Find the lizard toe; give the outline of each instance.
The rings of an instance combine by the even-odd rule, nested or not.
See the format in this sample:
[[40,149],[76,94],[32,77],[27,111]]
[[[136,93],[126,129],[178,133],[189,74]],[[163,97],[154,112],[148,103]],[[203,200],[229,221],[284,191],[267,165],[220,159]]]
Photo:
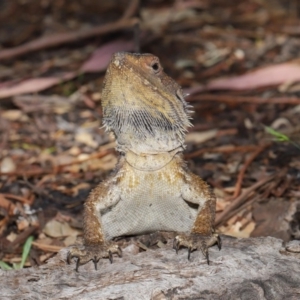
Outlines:
[[181,234],[176,236],[173,243],[173,247],[176,251],[178,254],[178,250],[182,247],[187,248],[188,250],[188,260],[190,260],[191,253],[196,250],[201,250],[202,253],[206,259],[208,265],[209,263],[209,255],[208,248],[216,244],[218,244],[217,245],[220,251],[221,247],[221,240],[218,234],[214,233],[210,236],[206,236],[199,234],[192,233],[190,234]]
[[111,242],[106,242],[108,243],[104,243],[97,245],[87,245],[83,248],[75,247],[71,248],[67,255],[67,264],[71,264],[72,259],[75,258],[76,260],[76,267],[75,269],[78,273],[79,267],[79,266],[84,265],[90,261],[94,262],[95,270],[97,270],[97,265],[100,259],[103,258],[108,258],[112,264],[113,260],[113,254],[117,254],[120,258],[122,256],[122,252],[119,246],[115,243]]

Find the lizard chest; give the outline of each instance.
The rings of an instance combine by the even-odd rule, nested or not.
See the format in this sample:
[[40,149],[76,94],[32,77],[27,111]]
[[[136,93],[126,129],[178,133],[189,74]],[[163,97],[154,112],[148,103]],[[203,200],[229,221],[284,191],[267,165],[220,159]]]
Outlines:
[[118,236],[142,234],[157,231],[169,231],[184,232],[190,230],[196,217],[197,209],[191,206],[182,198],[181,194],[182,178],[173,170],[166,169],[165,170],[150,172],[145,172],[137,170],[128,172],[124,177],[120,185],[120,201],[113,207],[101,216],[103,229],[106,237],[111,238]]

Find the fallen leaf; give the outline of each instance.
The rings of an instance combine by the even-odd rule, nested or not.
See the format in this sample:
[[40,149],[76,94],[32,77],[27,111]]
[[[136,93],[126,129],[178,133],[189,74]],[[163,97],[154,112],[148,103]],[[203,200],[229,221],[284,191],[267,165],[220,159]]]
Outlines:
[[5,98],[18,95],[39,92],[46,89],[63,82],[73,79],[81,73],[88,72],[99,72],[104,71],[109,63],[111,56],[114,52],[124,51],[128,51],[134,49],[134,45],[132,41],[117,40],[113,42],[106,44],[97,49],[89,59],[83,64],[79,70],[81,72],[70,72],[54,77],[35,78],[27,79],[18,83],[9,85],[4,83],[0,87],[0,98]]
[[64,81],[65,81],[69,80],[73,78],[78,74],[75,72],[69,72],[62,75],[56,76],[58,77],[35,78],[28,79],[11,86],[5,86],[1,88],[0,89],[0,98],[5,98],[22,94],[31,93],[35,93],[44,90]]
[[168,8],[142,8],[140,12],[142,20],[143,28],[146,28],[160,35],[164,28],[170,23],[175,22],[179,22],[187,19],[192,20],[197,20],[197,14],[195,10],[191,8],[186,7],[182,8],[177,7],[172,9]]
[[93,136],[89,133],[85,131],[80,131],[82,132],[78,132],[75,136],[75,139],[76,141],[86,145],[92,148],[97,148],[98,144],[93,138]]
[[115,154],[109,154],[98,160],[93,160],[94,165],[90,167],[93,167],[93,169],[98,169],[98,168],[102,170],[107,171],[114,169],[114,168],[116,165],[118,160]]
[[213,138],[217,135],[218,130],[216,129],[211,129],[213,130],[209,130],[201,132],[192,132],[187,134],[186,138],[186,142],[189,143],[195,143],[197,144],[202,143]]
[[11,242],[13,242],[18,236],[16,233],[12,232],[6,236],[6,239]]
[[117,40],[110,43],[108,43],[95,50],[90,58],[84,63],[80,69],[81,72],[99,72],[104,71],[107,67],[110,61],[112,54],[116,52],[133,50],[135,44],[131,41],[119,40]]
[[225,89],[233,90],[254,89],[263,87],[268,86],[274,86],[282,84],[288,82],[295,82],[300,81],[300,65],[295,62],[289,62],[265,67],[236,77],[214,79],[207,84],[206,89],[211,90],[216,90]]
[[75,244],[77,238],[74,236],[69,236],[63,241],[65,246],[67,247]]
[[251,221],[245,228],[241,230],[241,226],[242,226],[241,222],[237,221],[237,222],[228,227],[226,230],[222,231],[224,234],[240,238],[246,238],[250,237],[251,232],[254,230],[255,226],[255,222]]
[[14,172],[16,170],[16,166],[12,158],[10,157],[7,157],[3,158],[3,159],[0,164],[0,172],[3,173]]
[[76,236],[81,233],[77,230],[73,228],[66,222],[58,222],[58,221],[53,219],[46,224],[43,230],[43,232],[47,235],[51,237],[55,237],[72,236]]
[[2,113],[1,116],[3,118],[10,121],[20,121],[25,122],[29,120],[28,116],[24,114],[21,110],[13,109],[9,110],[7,110]]
[[23,231],[24,229],[28,228],[30,224],[28,219],[26,218],[25,218],[21,217],[23,218],[18,218],[17,223],[17,227],[19,231]]
[[249,238],[252,232],[255,228],[256,224],[254,221],[252,221],[248,223],[249,224],[245,226],[243,230],[241,230],[241,237],[245,238]]
[[242,75],[233,77],[225,78],[220,78],[214,79],[210,81],[205,85],[199,85],[183,89],[185,96],[192,95],[203,92],[209,90],[247,90],[270,86],[276,86],[281,85],[280,90],[284,91],[282,87],[289,86],[287,87],[294,86],[293,84],[300,81],[300,64],[294,62],[290,62],[269,66],[252,71]]
[[14,215],[15,212],[17,208],[16,208],[15,204],[6,198],[1,194],[0,195],[0,208],[1,208],[8,212],[9,215]]
[[64,97],[57,95],[51,95],[47,96],[43,95],[20,95],[15,97],[14,97],[13,101],[16,105],[22,109],[22,111],[27,113],[32,112],[41,112],[45,113],[54,112],[57,114],[63,114],[70,111],[73,104],[71,98]]
[[[64,186],[57,186],[56,190],[58,190],[67,195],[69,195],[73,197],[77,196],[80,190],[84,189],[86,190],[91,188],[89,183],[81,183],[76,186],[69,188],[63,185]],[[81,166],[76,166],[76,172],[79,172],[80,168],[81,170],[83,169],[79,167]],[[72,171],[75,168],[71,168]]]

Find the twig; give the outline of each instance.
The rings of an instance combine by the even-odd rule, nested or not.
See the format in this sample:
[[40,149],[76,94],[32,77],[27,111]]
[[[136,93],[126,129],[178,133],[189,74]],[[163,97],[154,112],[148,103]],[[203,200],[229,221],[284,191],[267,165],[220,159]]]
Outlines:
[[38,227],[36,226],[30,226],[26,229],[16,237],[16,239],[7,246],[6,252],[11,252],[19,246],[19,245],[24,243],[28,237],[34,233],[34,232],[38,230]]
[[[6,223],[7,225],[10,218],[8,217],[6,212],[3,213],[5,213],[5,217],[1,220],[0,221],[0,232],[2,235],[2,233],[5,229],[4,230],[4,226],[6,226]],[[1,260],[1,256],[0,254],[0,258]],[[1,250],[1,245],[0,248]]]
[[56,169],[60,170],[65,167],[74,165],[83,163],[84,162],[88,161],[92,159],[98,158],[102,158],[107,155],[114,152],[114,149],[108,149],[108,150],[97,152],[92,154],[88,157],[84,159],[78,159],[71,162],[59,165],[55,167]]
[[244,203],[240,203],[240,206],[233,210],[228,212],[226,216],[219,222],[218,226],[220,226],[222,225],[232,217],[234,216],[243,209],[249,205],[259,200],[259,199],[263,197],[260,195],[258,195],[254,197],[250,200],[249,199],[251,198],[251,194],[247,196],[249,197],[244,198],[242,202]]
[[271,145],[270,143],[268,144],[266,144],[260,147],[250,156],[241,169],[239,173],[235,187],[235,191],[232,197],[233,198],[235,198],[239,196],[241,191],[242,184],[244,177],[245,173],[247,169],[250,165],[261,152]]
[[16,47],[0,51],[0,61],[3,60],[12,58],[26,54],[32,52],[40,50],[47,48],[79,41],[85,39],[109,33],[123,29],[132,27],[140,21],[136,18],[128,19],[122,19],[116,22],[98,26],[90,29],[72,32],[55,34],[54,35],[42,37],[32,41]]
[[28,204],[32,204],[30,200],[26,198],[19,196],[11,194],[5,193],[1,193],[2,196],[6,198],[18,201],[24,203]]
[[208,79],[206,78],[216,76],[216,74],[220,74],[223,71],[228,71],[232,65],[236,60],[236,58],[232,55],[231,55],[215,65],[214,65],[206,70],[205,70],[196,78],[199,80],[204,79]]
[[137,11],[139,7],[140,1],[138,0],[131,0],[127,8],[123,14],[122,18],[120,20],[128,19],[134,16],[134,15]]
[[103,151],[90,155],[88,158],[80,160],[76,160],[72,162],[64,164],[59,165],[49,169],[40,168],[35,170],[21,170],[10,172],[0,172],[0,176],[4,175],[7,176],[21,176],[26,177],[37,176],[47,174],[56,174],[62,172],[62,171],[65,167],[77,164],[80,164],[89,160],[97,158],[101,158],[113,152],[113,150],[105,150],[107,151]]
[[226,146],[222,146],[213,148],[206,148],[194,151],[195,152],[185,154],[185,158],[187,159],[191,159],[192,158],[197,157],[207,152],[212,153],[223,153],[242,152],[247,152],[252,151],[257,149],[257,145],[253,145],[237,146],[232,146],[224,145]]
[[283,194],[288,188],[290,186],[293,179],[293,177],[288,175],[287,174],[284,178],[284,180],[283,184],[278,186],[279,185],[275,186],[278,187],[271,192],[277,197],[277,198],[282,197]]
[[32,245],[44,251],[52,252],[56,253],[60,251],[63,247],[62,246],[58,246],[52,245],[44,244],[37,242],[32,242]]
[[265,104],[269,103],[276,104],[300,104],[300,98],[296,97],[277,97],[271,98],[253,97],[229,95],[207,94],[201,94],[199,95],[192,95],[187,97],[186,99],[188,102],[203,101],[213,101],[229,103],[242,103],[261,104]]
[[[127,19],[133,17],[138,10],[139,9],[140,1],[138,0],[131,0],[128,6],[121,19],[119,20]],[[139,22],[138,22],[134,25],[133,26],[134,44],[134,51],[137,53],[141,52],[140,51],[140,31]]]
[[231,216],[230,213],[234,210],[238,208],[241,204],[247,200],[252,192],[266,183],[275,178],[275,174],[269,176],[262,179],[243,191],[241,195],[234,200],[231,204],[226,207],[223,212],[218,215],[215,222],[215,225],[218,226],[222,223],[228,220],[228,216],[232,217]]

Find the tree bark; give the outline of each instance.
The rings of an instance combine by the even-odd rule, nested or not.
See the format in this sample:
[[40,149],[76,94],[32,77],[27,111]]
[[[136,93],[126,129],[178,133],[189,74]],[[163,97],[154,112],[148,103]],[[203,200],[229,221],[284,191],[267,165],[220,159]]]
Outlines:
[[210,266],[199,251],[192,252],[190,261],[187,260],[187,249],[180,249],[177,256],[170,242],[163,248],[145,251],[137,254],[132,254],[137,247],[132,244],[123,249],[123,258],[114,257],[112,265],[106,258],[98,262],[98,270],[95,270],[92,263],[79,267],[79,273],[74,271],[75,265],[67,265],[65,260],[68,249],[63,249],[45,265],[16,271],[0,271],[0,299],[70,299],[75,300],[89,299],[153,299],[157,300],[168,299],[294,299],[300,299],[300,253],[287,252],[283,246],[283,241],[272,237],[261,238],[238,239],[223,236],[223,247],[221,251],[214,247],[210,248]]

